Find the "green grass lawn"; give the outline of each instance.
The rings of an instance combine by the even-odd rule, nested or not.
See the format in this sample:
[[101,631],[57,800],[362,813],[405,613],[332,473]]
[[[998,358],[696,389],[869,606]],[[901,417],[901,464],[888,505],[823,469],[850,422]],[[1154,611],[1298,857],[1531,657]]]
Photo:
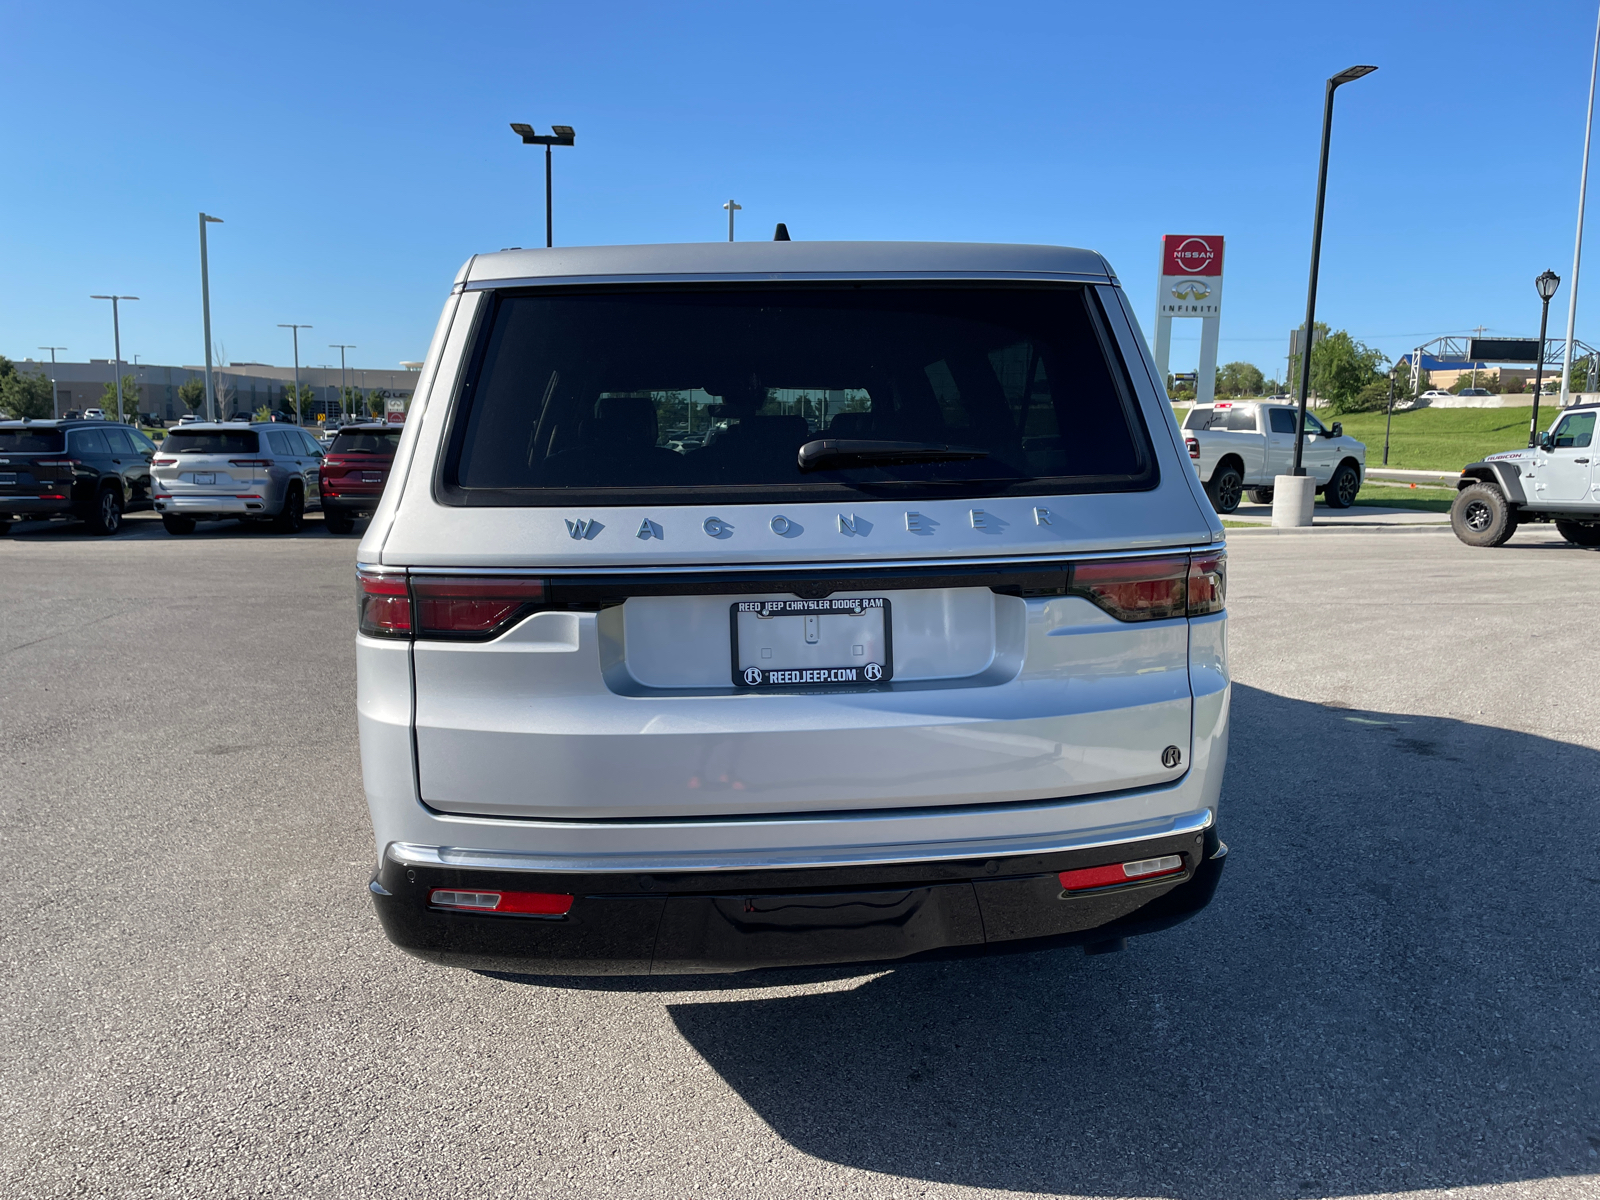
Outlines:
[[1442,513],[1448,513],[1455,495],[1454,489],[1387,487],[1367,483],[1360,489],[1355,504],[1359,506],[1370,506]]

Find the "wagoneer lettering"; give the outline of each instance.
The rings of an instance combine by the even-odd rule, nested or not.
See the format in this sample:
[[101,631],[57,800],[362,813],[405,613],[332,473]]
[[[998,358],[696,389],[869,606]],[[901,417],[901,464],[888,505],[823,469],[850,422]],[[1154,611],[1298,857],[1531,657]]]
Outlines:
[[472,258],[449,295],[382,498],[358,553],[358,718],[377,860],[370,893],[386,932],[400,948],[441,964],[546,974],[692,973],[802,964],[885,961],[1022,946],[1080,945],[1098,951],[1179,923],[1210,902],[1225,859],[1217,821],[1229,710],[1223,528],[1207,500],[1114,275],[1096,253],[1054,247],[785,242],[501,252]]

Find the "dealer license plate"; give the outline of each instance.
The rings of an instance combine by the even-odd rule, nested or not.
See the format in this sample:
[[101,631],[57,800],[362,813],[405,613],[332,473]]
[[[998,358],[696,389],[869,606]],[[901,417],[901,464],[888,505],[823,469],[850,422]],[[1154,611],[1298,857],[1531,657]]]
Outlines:
[[884,597],[833,597],[821,600],[768,600],[735,602],[731,607],[733,682],[740,687],[764,689],[804,686],[875,685],[890,681],[892,674],[890,602]]
[[382,472],[369,471],[361,473],[363,482],[382,482],[384,477]]
[[195,473],[193,477],[194,484],[199,485],[214,485],[216,481],[215,473]]
[[0,472],[0,485],[14,485],[17,481],[17,475],[13,472]]

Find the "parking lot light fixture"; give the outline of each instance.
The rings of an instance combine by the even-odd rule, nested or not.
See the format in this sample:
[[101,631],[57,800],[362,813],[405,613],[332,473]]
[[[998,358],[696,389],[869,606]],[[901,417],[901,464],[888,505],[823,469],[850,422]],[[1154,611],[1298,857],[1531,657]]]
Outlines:
[[120,350],[120,327],[118,303],[122,300],[139,300],[137,296],[101,295],[94,295],[89,298],[111,301],[112,306],[114,330],[114,378],[116,394],[117,418],[119,422],[124,421]]
[[209,291],[207,237],[207,224],[212,223],[223,223],[222,219],[200,212],[199,217],[200,256],[201,264],[205,381],[205,406],[208,419],[215,420],[220,415],[216,410],[212,366],[212,347],[209,304]]
[[1306,350],[1301,356],[1301,374],[1297,424],[1292,471],[1293,476],[1304,476],[1303,457],[1305,418],[1311,371],[1311,344],[1314,339],[1314,322],[1331,132],[1334,96],[1338,87],[1377,71],[1377,66],[1357,65],[1348,68],[1329,78],[1326,83],[1320,158],[1305,325]]
[[1528,445],[1531,449],[1536,446],[1538,439],[1538,414],[1544,361],[1549,303],[1557,291],[1561,280],[1553,271],[1548,269],[1536,278],[1535,284],[1542,303],[1541,323],[1538,344],[1538,359],[1536,365],[1536,379]]
[[55,368],[57,364],[56,355],[58,351],[64,352],[69,348],[62,346],[39,346],[40,350],[48,350],[51,354],[51,370],[50,377],[52,392],[52,414],[57,411],[57,391],[55,379]]
[[553,247],[552,174],[551,150],[553,146],[573,146],[575,142],[575,132],[572,126],[552,125],[552,135],[542,135],[535,133],[532,126],[522,122],[511,122],[510,126],[526,145],[543,145],[545,150],[546,247]]
[[357,347],[353,344],[330,344],[330,348],[339,348],[341,352],[341,379],[339,408],[340,420],[344,418],[344,405],[346,401],[346,350]]
[[1385,437],[1383,455],[1383,465],[1388,467],[1390,446],[1390,434],[1399,365],[1397,361],[1389,370],[1389,390],[1386,414]]
[[290,328],[293,332],[294,376],[295,411],[296,425],[303,425],[301,414],[300,389],[298,371],[298,329],[303,328],[313,328],[308,324],[292,324],[279,323],[280,328]]

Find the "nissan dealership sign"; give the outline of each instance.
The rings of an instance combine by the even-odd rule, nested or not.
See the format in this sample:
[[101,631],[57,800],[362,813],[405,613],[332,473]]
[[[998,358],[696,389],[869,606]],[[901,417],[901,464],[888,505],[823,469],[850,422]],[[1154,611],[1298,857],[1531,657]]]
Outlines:
[[1197,318],[1203,321],[1196,387],[1197,403],[1209,403],[1213,400],[1219,335],[1224,253],[1224,238],[1220,235],[1166,235],[1162,243],[1154,356],[1162,379],[1168,375],[1173,318]]

